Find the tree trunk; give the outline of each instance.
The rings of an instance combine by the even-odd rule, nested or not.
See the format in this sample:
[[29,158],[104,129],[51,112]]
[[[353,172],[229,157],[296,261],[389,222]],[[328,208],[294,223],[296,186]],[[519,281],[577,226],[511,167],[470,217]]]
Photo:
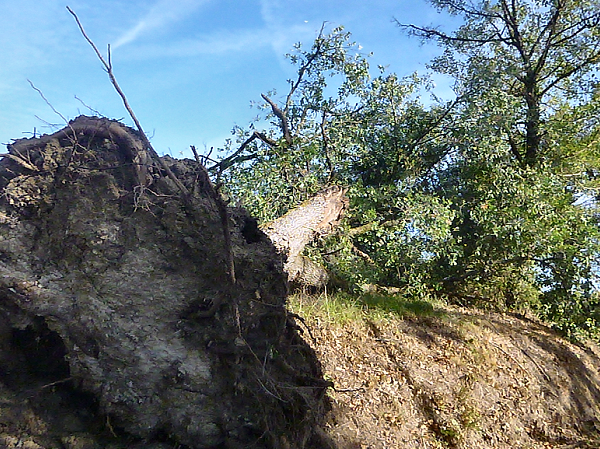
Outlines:
[[527,84],[526,87],[525,100],[527,105],[526,120],[525,151],[525,155],[524,159],[528,167],[534,167],[538,162],[540,149],[541,137],[540,125],[541,121],[540,102],[540,98],[536,91],[537,89],[537,83],[532,83],[532,85]]
[[329,275],[324,268],[302,255],[305,246],[319,237],[330,233],[338,224],[348,204],[346,189],[336,186],[332,186],[322,191],[299,206],[291,210],[281,217],[263,226],[263,230],[269,237],[279,252],[287,257],[283,269],[288,275],[289,282],[296,286],[321,289],[328,283]]
[[[209,448],[214,447],[298,448],[325,447],[316,430],[324,405],[325,383],[316,355],[299,336],[285,309],[287,285],[275,247],[262,235],[249,240],[243,231],[250,219],[242,210],[228,209],[230,249],[224,240],[222,214],[212,186],[203,167],[193,161],[164,157],[159,165],[144,156],[144,148],[136,132],[112,120],[83,117],[51,136],[14,142],[0,165],[0,388],[35,389],[50,395],[49,384],[68,385],[73,394],[93,394],[110,429],[122,429],[131,437],[168,442],[169,447]],[[163,176],[165,163],[190,193],[185,199],[171,178]],[[229,250],[234,257],[235,276],[231,276]]]

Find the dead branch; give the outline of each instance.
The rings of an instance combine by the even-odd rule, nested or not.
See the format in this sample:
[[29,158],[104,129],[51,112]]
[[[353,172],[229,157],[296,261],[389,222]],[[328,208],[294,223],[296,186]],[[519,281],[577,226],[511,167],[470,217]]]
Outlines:
[[73,97],[80,102],[83,106],[96,116],[101,117],[103,116],[100,112],[88,105],[80,98],[76,95]]
[[270,146],[275,148],[278,144],[263,133],[256,131],[254,131],[252,135],[246,139],[234,153],[211,166],[208,170],[210,172],[218,171],[220,175],[223,171],[237,163],[252,159],[256,157],[256,155],[241,155],[251,142],[258,139]]
[[32,81],[28,79],[27,80],[28,82],[32,88],[33,89],[38,93],[45,102],[52,110],[56,115],[58,115],[68,126],[69,122],[68,119],[62,114],[57,110],[54,107],[44,95],[42,91],[34,85]]
[[306,72],[315,59],[322,54],[323,34],[327,22],[323,22],[317,38],[315,41],[315,51],[308,57],[306,62],[302,65],[298,71],[298,76],[295,82],[291,87],[285,102],[284,114],[287,116],[288,111],[291,104],[291,100],[294,93],[300,85]]
[[358,256],[365,261],[371,265],[375,265],[375,263],[371,257],[366,253],[360,250],[360,249],[353,245],[352,247],[352,251]]
[[34,165],[22,157],[13,154],[7,153],[3,154],[0,154],[0,157],[6,157],[14,161],[23,167],[31,171],[32,171],[36,172],[40,170]]
[[213,147],[212,146],[208,154],[201,156],[199,155],[195,146],[191,145],[190,147],[198,164],[199,164],[204,167],[206,167],[206,162],[211,161],[215,161],[209,157],[211,156],[211,155],[213,151]]
[[[55,114],[59,116],[67,125],[67,126],[71,127],[71,125],[67,118],[57,110],[54,107],[45,96],[42,91],[35,86],[31,80],[27,79],[27,80],[32,88],[38,93],[45,102],[52,110]],[[77,144],[75,133],[73,133],[73,137],[71,138],[71,142],[74,148]]]
[[[299,68],[297,78],[292,84],[288,93],[283,110],[270,98],[264,94],[260,95],[270,106],[274,115],[279,119],[279,124],[285,141],[288,146],[292,146],[293,138],[289,123],[288,114],[293,95],[303,81],[304,75],[316,58],[323,54],[323,40],[322,38],[326,22],[324,22],[321,28],[315,44],[314,51],[308,56],[306,62]],[[212,172],[217,170],[221,173],[232,165],[256,158],[257,154],[247,155],[242,155],[243,152],[250,143],[256,139],[260,140],[272,147],[276,147],[278,144],[263,133],[254,130],[252,135],[231,155],[210,167],[207,171]],[[305,109],[301,122],[302,123],[306,114]],[[330,175],[330,182],[332,177]]]

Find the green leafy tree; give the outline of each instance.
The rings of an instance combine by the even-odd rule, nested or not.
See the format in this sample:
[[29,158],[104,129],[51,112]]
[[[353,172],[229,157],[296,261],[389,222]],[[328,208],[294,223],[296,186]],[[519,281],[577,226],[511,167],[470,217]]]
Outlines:
[[599,1],[563,0],[502,0],[477,2],[456,0],[430,0],[434,7],[464,18],[464,24],[453,34],[444,33],[437,28],[402,25],[415,35],[427,40],[437,40],[446,50],[444,55],[434,60],[433,69],[453,76],[457,81],[457,88],[465,94],[478,96],[481,91],[494,91],[495,96],[504,91],[508,96],[504,117],[497,117],[497,121],[505,130],[512,154],[522,165],[533,166],[543,158],[549,146],[545,139],[545,124],[551,114],[555,99],[575,101],[589,97],[596,85],[596,73],[600,58],[600,5]]
[[281,215],[327,185],[345,182],[345,168],[351,161],[352,144],[348,142],[360,124],[352,118],[369,77],[367,59],[341,26],[326,34],[322,29],[310,48],[306,49],[299,43],[287,57],[297,69],[297,77],[289,81],[289,90],[280,103],[275,92],[261,95],[263,102],[256,105],[262,113],[248,129],[235,128],[235,138],[228,142],[225,152],[231,154],[209,169],[214,173],[219,173],[231,196],[241,202],[263,221],[268,221]]
[[455,214],[453,229],[456,250],[452,256],[441,256],[440,267],[446,292],[461,301],[470,300],[511,306],[526,304],[535,306],[546,316],[563,324],[579,320],[576,315],[587,309],[587,319],[593,319],[592,308],[566,306],[591,304],[595,288],[592,281],[599,274],[593,264],[598,257],[597,202],[591,201],[584,207],[582,201],[593,199],[597,183],[597,168],[600,160],[596,113],[598,94],[596,74],[600,60],[600,4],[595,1],[491,1],[481,2],[432,0],[433,6],[464,19],[464,24],[453,33],[445,33],[438,28],[403,25],[410,32],[424,39],[436,39],[445,49],[444,54],[432,62],[433,69],[454,77],[460,97],[453,136],[459,136],[449,151],[452,160],[447,169],[437,177],[436,194],[451,201]]
[[263,221],[274,219],[329,184],[348,185],[351,205],[341,231],[308,251],[312,257],[326,264],[351,288],[369,284],[402,288],[407,294],[444,296],[454,301],[486,306],[535,309],[571,333],[578,329],[596,330],[599,237],[597,202],[600,154],[598,117],[599,97],[594,75],[598,65],[598,12],[586,3],[487,2],[479,3],[433,1],[440,8],[464,17],[466,23],[451,35],[434,28],[407,26],[417,36],[438,39],[446,52],[432,63],[432,68],[455,77],[457,98],[447,103],[435,102],[425,107],[418,94],[429,89],[428,81],[415,76],[402,79],[381,69],[374,75],[365,57],[342,28],[322,32],[308,49],[299,44],[288,57],[298,70],[283,98],[272,92],[262,96],[261,116],[246,129],[237,128],[223,159],[210,168],[224,183],[231,198],[242,203]]
[[[265,102],[258,105],[263,115],[247,129],[235,128],[236,135],[226,150],[229,155],[211,168],[219,174],[230,196],[241,203],[264,222],[278,217],[327,185],[340,184],[348,187],[352,204],[345,225],[347,229],[326,243],[323,251],[313,250],[312,257],[326,263],[352,286],[368,283],[414,287],[431,272],[433,264],[431,241],[442,247],[451,222],[447,215],[452,213],[436,199],[412,192],[415,185],[444,158],[443,149],[432,136],[441,124],[449,119],[449,108],[441,106],[427,110],[419,103],[417,93],[428,85],[415,75],[402,80],[380,68],[375,76],[371,75],[368,59],[350,39],[350,34],[337,27],[327,34],[322,31],[309,49],[298,44],[288,58],[297,68],[297,78],[289,81],[290,90],[280,103],[275,103],[276,92],[261,96]],[[421,233],[420,229],[438,229],[435,237]],[[430,211],[425,215],[421,214],[423,202],[429,202]]]

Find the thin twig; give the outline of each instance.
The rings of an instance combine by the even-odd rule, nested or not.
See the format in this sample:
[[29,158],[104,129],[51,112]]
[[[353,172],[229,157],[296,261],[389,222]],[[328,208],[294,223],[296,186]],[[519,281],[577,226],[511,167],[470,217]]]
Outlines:
[[202,165],[200,157],[197,151],[195,146],[193,145],[190,146],[190,147],[193,153],[198,164]]
[[70,123],[68,119],[55,108],[44,95],[42,91],[35,86],[31,80],[27,79],[31,87],[35,90],[52,110],[53,112],[61,118],[72,131],[72,137],[68,137],[73,147],[74,152],[78,144],[77,140],[77,136]]
[[65,383],[66,383],[74,379],[73,375],[64,379],[59,380],[39,387],[39,390],[45,389],[50,387]]
[[37,172],[39,171],[38,167],[37,167],[22,157],[9,153],[3,153],[5,154],[0,154],[0,158],[6,157],[16,162],[23,167],[27,169],[32,171]]
[[88,105],[81,99],[76,95],[73,97],[77,100],[86,108],[91,112],[97,116],[100,117],[104,116],[100,113],[100,112]]
[[62,114],[57,110],[54,107],[44,95],[42,91],[34,85],[32,81],[30,79],[26,79],[30,85],[41,97],[52,110],[55,114],[59,116],[67,125],[69,124],[69,120]]
[[355,388],[339,389],[334,386],[332,387],[331,387],[335,392],[340,393],[359,392],[357,391],[364,392],[367,390],[363,387]]
[[228,168],[239,162],[244,162],[257,156],[256,154],[242,156],[241,154],[253,140],[258,139],[270,146],[273,147],[277,146],[277,142],[271,139],[263,133],[256,131],[254,131],[252,135],[246,139],[234,153],[211,166],[208,170],[212,172],[217,168],[219,171],[219,175]]
[[46,127],[53,131],[57,130],[57,129],[61,128],[62,125],[60,124],[51,123],[37,115],[34,115],[35,118],[46,125]]

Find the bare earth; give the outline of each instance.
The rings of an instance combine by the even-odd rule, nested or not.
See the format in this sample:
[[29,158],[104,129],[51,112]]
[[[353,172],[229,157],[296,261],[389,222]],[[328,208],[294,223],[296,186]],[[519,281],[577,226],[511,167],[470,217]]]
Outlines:
[[593,343],[577,346],[562,338],[545,325],[522,317],[441,306],[426,316],[381,315],[376,319],[370,314],[362,313],[362,318],[347,320],[329,316],[311,297],[303,297],[293,308],[304,317],[327,377],[336,385],[330,392],[332,403],[328,431],[342,448],[462,448],[466,449],[553,448],[600,448],[600,350]]
[[[304,317],[304,335],[317,351],[327,377],[336,386],[329,390],[332,406],[326,430],[342,449],[434,449],[438,448],[483,449],[600,448],[600,350],[593,343],[577,346],[565,340],[543,324],[522,317],[440,306],[425,314],[362,313],[347,317],[344,307],[332,312],[323,308],[323,298],[305,297],[291,300],[291,310]],[[22,375],[0,380],[0,448],[53,449],[174,449],[172,443],[148,442],[131,438],[98,411],[94,399],[77,395],[63,383],[39,385],[39,376]]]

